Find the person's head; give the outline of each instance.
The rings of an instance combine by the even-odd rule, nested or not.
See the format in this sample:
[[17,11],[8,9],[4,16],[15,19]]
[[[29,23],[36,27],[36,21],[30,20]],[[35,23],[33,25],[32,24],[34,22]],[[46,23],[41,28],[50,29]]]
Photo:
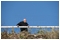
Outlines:
[[24,18],[23,21],[25,24],[27,22],[26,18]]

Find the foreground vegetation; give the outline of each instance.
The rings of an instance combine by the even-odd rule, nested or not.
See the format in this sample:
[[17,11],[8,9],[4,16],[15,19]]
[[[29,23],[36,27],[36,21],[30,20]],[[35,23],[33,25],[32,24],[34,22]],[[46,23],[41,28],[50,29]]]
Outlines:
[[54,29],[53,27],[51,31],[39,30],[37,34],[30,34],[30,33],[25,31],[21,32],[20,32],[17,34],[15,33],[13,29],[12,28],[12,32],[8,34],[6,30],[3,31],[5,32],[1,32],[1,39],[59,39],[59,30],[54,30]]

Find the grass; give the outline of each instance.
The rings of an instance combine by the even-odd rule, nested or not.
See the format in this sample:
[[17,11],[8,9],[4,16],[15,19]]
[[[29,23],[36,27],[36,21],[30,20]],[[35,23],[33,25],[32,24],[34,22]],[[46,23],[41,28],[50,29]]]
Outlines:
[[[52,28],[51,31],[40,30],[37,32],[38,33],[33,35],[28,32],[24,31],[23,32],[19,32],[19,34],[16,34],[13,29],[12,31],[10,31],[12,32],[8,34],[6,29],[5,31],[4,29],[4,32],[1,32],[1,39],[40,39],[38,38],[47,39],[59,39],[59,30],[54,30],[56,29]],[[34,36],[35,35],[37,36]]]
[[45,39],[59,39],[59,30],[52,29],[51,31],[47,31],[43,30],[38,31],[38,33],[36,34],[45,35]]

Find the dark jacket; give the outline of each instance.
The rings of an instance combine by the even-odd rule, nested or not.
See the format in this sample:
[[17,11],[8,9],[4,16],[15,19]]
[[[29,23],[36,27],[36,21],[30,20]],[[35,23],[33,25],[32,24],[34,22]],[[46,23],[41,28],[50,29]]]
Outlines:
[[28,25],[27,21],[25,24],[23,21],[20,22],[16,25],[23,26],[28,26]]
[[[20,22],[16,25],[23,26],[28,26],[28,25],[27,21],[25,24],[23,21]],[[21,32],[24,31],[28,31],[28,29],[26,28],[20,28]]]

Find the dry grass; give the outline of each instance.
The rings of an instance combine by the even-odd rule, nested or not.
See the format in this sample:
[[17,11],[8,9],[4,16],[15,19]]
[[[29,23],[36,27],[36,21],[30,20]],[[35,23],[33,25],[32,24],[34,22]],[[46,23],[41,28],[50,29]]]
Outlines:
[[36,34],[45,35],[44,39],[59,39],[59,30],[55,30],[53,29],[50,31],[46,31],[42,30],[38,31],[38,33]]
[[17,34],[13,31],[15,30],[12,30],[12,33],[8,34],[7,31],[1,32],[1,39],[59,39],[59,30],[56,30],[52,29],[51,31],[47,31],[43,30],[38,31],[38,33],[33,35],[28,32],[24,31]]

